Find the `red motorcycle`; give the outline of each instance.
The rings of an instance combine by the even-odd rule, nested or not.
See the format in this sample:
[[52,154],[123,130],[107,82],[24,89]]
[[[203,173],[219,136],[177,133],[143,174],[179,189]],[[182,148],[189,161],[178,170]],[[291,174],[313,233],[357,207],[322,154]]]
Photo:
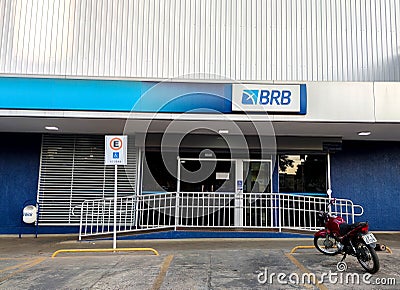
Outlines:
[[[343,218],[339,216],[330,215],[329,212],[319,212],[319,220],[320,224],[326,227],[314,234],[314,244],[317,249],[324,254],[332,256],[336,255],[340,253],[344,255],[342,259],[338,264],[338,270],[340,263],[347,267],[341,270],[343,271],[348,267],[343,262],[347,255],[355,256],[363,268],[369,273],[374,274],[380,269],[379,260],[375,250],[377,240],[373,234],[368,232],[369,227],[367,222],[359,222],[352,224],[347,224]],[[330,204],[334,203],[333,199]]]

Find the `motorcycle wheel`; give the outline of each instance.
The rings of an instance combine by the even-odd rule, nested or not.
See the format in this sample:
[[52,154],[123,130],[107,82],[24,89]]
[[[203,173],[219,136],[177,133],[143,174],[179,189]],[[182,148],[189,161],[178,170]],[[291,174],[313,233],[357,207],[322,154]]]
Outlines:
[[315,246],[317,250],[326,255],[333,256],[338,254],[339,253],[339,249],[338,249],[336,240],[332,237],[328,236],[326,237],[314,237],[314,246]]
[[380,267],[379,260],[375,250],[370,246],[365,244],[364,242],[359,242],[356,247],[356,255],[358,260],[361,265],[368,273],[372,274],[377,273]]

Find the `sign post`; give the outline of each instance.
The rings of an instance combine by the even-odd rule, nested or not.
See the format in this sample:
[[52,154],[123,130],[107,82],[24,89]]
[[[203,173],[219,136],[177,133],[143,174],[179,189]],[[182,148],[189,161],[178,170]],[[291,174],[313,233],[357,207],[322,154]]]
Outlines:
[[113,242],[113,249],[116,249],[117,223],[117,187],[117,181],[118,165],[127,165],[127,136],[123,135],[124,136],[111,136],[107,135],[105,138],[105,165],[114,165],[114,211]]

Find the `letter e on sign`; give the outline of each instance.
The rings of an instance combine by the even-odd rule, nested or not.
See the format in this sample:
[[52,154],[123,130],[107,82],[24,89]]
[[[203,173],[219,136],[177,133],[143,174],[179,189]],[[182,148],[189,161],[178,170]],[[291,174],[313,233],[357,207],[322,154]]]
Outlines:
[[110,144],[110,148],[113,150],[117,151],[121,149],[123,144],[123,142],[120,137],[115,137],[111,139]]
[[111,136],[107,135],[106,137],[105,135],[105,165],[127,165],[127,136],[123,135],[119,136]]

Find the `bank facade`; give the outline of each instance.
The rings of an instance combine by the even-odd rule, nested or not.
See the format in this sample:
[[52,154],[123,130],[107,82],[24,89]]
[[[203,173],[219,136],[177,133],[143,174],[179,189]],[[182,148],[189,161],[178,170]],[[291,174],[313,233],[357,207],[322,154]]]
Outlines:
[[372,230],[395,231],[400,230],[400,219],[396,215],[399,199],[400,129],[400,5],[395,1],[331,1],[323,4],[310,1],[146,1],[94,1],[38,1],[24,6],[21,1],[4,1],[0,4],[1,24],[0,45],[0,135],[2,140],[0,154],[1,234],[31,233],[35,226],[21,222],[23,206],[34,203],[39,209],[37,225],[39,233],[78,233],[82,214],[104,226],[109,224],[106,213],[114,191],[114,168],[104,165],[105,135],[128,135],[128,164],[118,168],[118,194],[121,198],[120,223],[134,231],[159,228],[196,231],[255,230],[266,231],[309,226],[303,211],[291,211],[290,207],[300,206],[300,197],[307,197],[306,211],[311,209],[321,196],[347,199],[363,207],[363,215],[357,218],[369,221]]

